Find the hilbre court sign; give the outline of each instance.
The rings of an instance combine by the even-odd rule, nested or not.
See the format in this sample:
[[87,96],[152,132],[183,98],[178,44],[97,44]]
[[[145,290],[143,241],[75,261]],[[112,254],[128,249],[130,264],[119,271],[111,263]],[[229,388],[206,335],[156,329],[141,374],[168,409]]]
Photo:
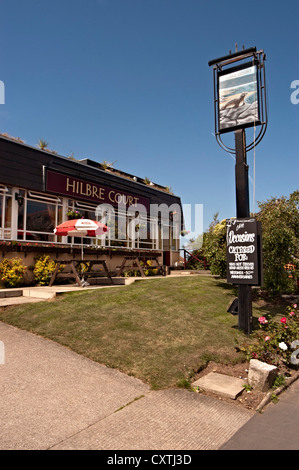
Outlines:
[[114,189],[106,187],[102,185],[87,181],[82,179],[71,177],[67,175],[49,170],[47,170],[46,181],[46,191],[49,192],[59,193],[69,197],[84,199],[94,202],[110,204],[114,206],[135,207],[139,207],[139,211],[144,207],[146,211],[149,211],[149,199],[144,197],[134,195],[123,192],[120,192]]
[[261,266],[261,234],[260,225],[255,218],[245,219],[247,218],[241,218],[237,219],[227,219],[226,223],[227,231],[227,282],[233,284],[262,285],[262,280],[261,275],[262,271]]

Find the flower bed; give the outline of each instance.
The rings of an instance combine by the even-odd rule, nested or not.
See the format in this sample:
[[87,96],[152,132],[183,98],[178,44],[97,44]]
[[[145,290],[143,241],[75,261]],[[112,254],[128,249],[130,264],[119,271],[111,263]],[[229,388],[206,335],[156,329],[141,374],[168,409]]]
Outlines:
[[298,368],[299,360],[296,355],[299,355],[299,310],[297,304],[293,304],[291,307],[287,307],[286,314],[279,319],[275,319],[270,316],[262,316],[258,318],[259,325],[259,329],[252,334],[253,342],[247,343],[240,348],[246,355],[247,360],[254,358],[266,363],[277,366],[281,369],[286,368]]

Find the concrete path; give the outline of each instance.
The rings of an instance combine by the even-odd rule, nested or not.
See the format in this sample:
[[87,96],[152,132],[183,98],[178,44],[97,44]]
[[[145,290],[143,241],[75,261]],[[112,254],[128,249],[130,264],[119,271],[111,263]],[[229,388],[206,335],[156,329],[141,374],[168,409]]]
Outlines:
[[1,421],[0,442],[0,450],[44,450],[48,449],[111,450],[215,450],[220,448],[245,424],[254,416],[255,412],[242,409],[234,404],[187,391],[175,390],[151,391],[148,386],[137,379],[91,361],[53,342],[0,322],[0,345],[4,346],[5,357],[0,355],[0,417]]

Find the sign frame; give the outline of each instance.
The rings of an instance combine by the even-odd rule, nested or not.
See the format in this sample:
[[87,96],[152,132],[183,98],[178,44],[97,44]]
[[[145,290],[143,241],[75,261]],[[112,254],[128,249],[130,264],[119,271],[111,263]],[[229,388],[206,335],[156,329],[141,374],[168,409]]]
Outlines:
[[[217,99],[217,125],[219,134],[231,132],[240,129],[244,129],[262,124],[261,117],[261,99],[260,94],[259,65],[257,60],[253,60],[240,65],[221,70],[217,69]],[[235,93],[230,95],[226,94],[230,98],[222,104],[223,94],[221,91],[221,78],[225,78],[231,80],[233,85],[230,91]],[[254,82],[242,83],[242,79],[246,79],[246,75],[254,76]],[[250,99],[252,95],[257,97],[251,104],[246,104],[246,98]],[[249,121],[247,113],[254,111],[254,117]],[[226,125],[221,122],[223,118],[228,120]],[[251,74],[244,73],[253,69]],[[228,124],[234,120],[235,124]],[[241,116],[245,111],[245,117]],[[246,109],[242,109],[245,104]],[[227,91],[228,94],[228,89],[222,88]],[[224,113],[224,105],[226,113]]]

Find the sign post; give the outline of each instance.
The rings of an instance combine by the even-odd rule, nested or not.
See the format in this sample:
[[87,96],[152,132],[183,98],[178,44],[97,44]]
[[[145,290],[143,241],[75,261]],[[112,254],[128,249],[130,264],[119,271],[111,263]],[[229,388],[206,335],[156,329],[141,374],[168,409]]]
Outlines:
[[[236,198],[237,218],[250,216],[249,198],[248,169],[246,151],[245,132],[244,128],[235,131],[236,165],[235,166]],[[245,334],[252,334],[252,293],[250,284],[238,284],[238,323],[239,329],[243,330]]]
[[[236,215],[236,219],[227,220],[227,281],[238,286],[238,327],[250,336],[252,332],[252,285],[262,285],[261,246],[261,228],[255,219],[250,219],[249,188],[249,183],[247,159],[247,151],[252,149],[261,141],[267,126],[264,62],[265,56],[262,50],[257,53],[256,48],[249,48],[209,62],[210,66],[214,65],[214,98],[215,120],[215,135],[218,144],[227,151],[235,155]],[[262,127],[256,139],[250,145],[246,145],[245,128],[258,126]],[[231,148],[223,143],[221,136],[231,131],[235,132],[235,147]],[[235,64],[243,60],[241,65]]]

